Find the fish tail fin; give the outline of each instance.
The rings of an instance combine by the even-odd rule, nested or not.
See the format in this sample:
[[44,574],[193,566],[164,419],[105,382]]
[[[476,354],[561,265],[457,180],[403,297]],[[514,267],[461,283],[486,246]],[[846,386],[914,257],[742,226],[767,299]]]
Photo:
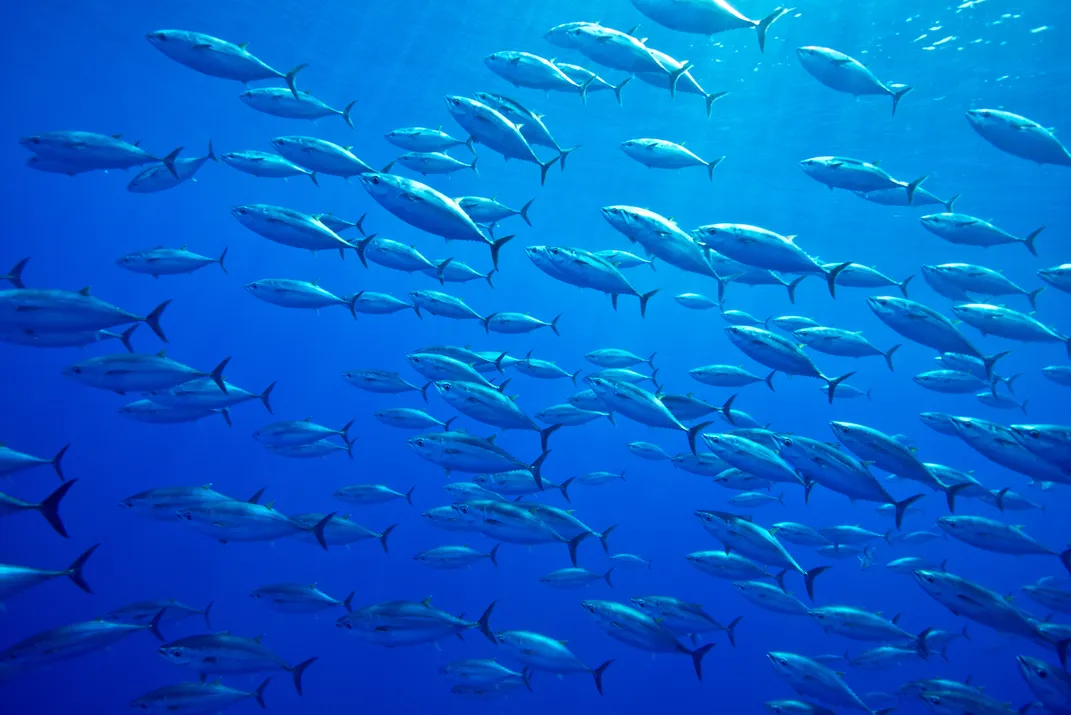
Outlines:
[[607,668],[615,662],[614,658],[602,663],[602,664],[592,671],[592,673],[595,683],[595,685],[600,695],[603,695],[603,677]]
[[1005,351],[988,356],[983,356],[983,362],[987,380],[992,381],[993,379],[993,370],[996,363],[1009,354],[1012,351]]
[[669,89],[671,98],[675,97],[677,83],[682,76],[695,66],[691,61],[684,61],[679,68],[669,73]]
[[22,280],[22,273],[30,257],[26,257],[19,261],[8,273],[4,278],[16,288],[26,288]]
[[269,414],[273,414],[273,412],[270,401],[270,397],[273,390],[277,384],[277,380],[266,387],[262,393],[258,396],[260,400]]
[[714,102],[728,94],[728,92],[717,92],[715,93],[708,94],[704,96],[706,107],[706,114],[708,118],[711,116],[712,106]]
[[547,452],[547,445],[550,436],[564,426],[562,423],[554,424],[539,431],[541,440],[541,445],[543,452]]
[[229,393],[223,377],[223,372],[226,368],[232,356],[228,356],[221,361],[209,374],[211,378],[224,394]]
[[1045,290],[1045,286],[1043,286],[1035,290],[1027,293],[1027,297],[1030,303],[1032,309],[1035,311],[1037,310],[1037,298],[1040,293]]
[[809,274],[804,274],[786,284],[786,287],[791,304],[795,304],[795,293],[796,289],[803,280],[808,277]]
[[520,209],[519,214],[526,224],[530,227],[533,227],[530,219],[528,213],[535,199],[534,198],[530,200]]
[[735,426],[732,415],[732,406],[738,396],[738,393],[736,393],[726,400],[726,401],[719,410],[719,411],[727,422]]
[[214,606],[214,601],[210,601],[206,606],[202,612],[202,615],[205,621],[207,628],[211,629],[212,627],[210,617],[211,612]]
[[919,656],[924,659],[928,659],[930,654],[926,644],[926,639],[934,629],[932,627],[928,627],[919,633],[915,640],[915,649]]
[[59,450],[56,454],[50,461],[50,463],[54,470],[57,474],[61,481],[66,481],[61,465],[61,461],[71,445],[67,444]]
[[609,554],[608,540],[611,533],[617,528],[616,523],[604,529],[598,537],[605,554]]
[[909,298],[908,291],[908,285],[915,277],[914,275],[910,275],[899,283],[896,284],[900,290],[905,298]]
[[793,10],[792,8],[778,8],[757,23],[756,28],[760,50],[760,53],[764,53],[767,34],[770,26],[777,20],[784,15]]
[[566,502],[571,504],[571,500],[568,494],[568,488],[572,483],[576,477],[570,477],[560,483],[558,487],[562,495]]
[[894,502],[895,514],[895,523],[897,530],[901,530],[904,515],[909,507],[917,501],[925,496],[925,494],[917,494],[898,502]]
[[95,544],[80,555],[66,570],[66,574],[74,584],[87,593],[92,594],[93,591],[84,578],[83,570],[86,563],[90,557],[101,544]]
[[1030,399],[1025,399],[1019,406],[1024,415],[1028,415],[1027,406],[1030,401]]
[[659,292],[660,289],[655,289],[639,296],[639,301],[641,318],[645,317],[647,306],[650,299]]
[[[892,105],[892,116],[895,116],[900,100],[909,93],[915,89],[911,86],[904,86],[903,88],[899,89],[892,93],[893,104]],[[909,193],[909,204],[911,203],[910,196],[913,191]]]
[[161,642],[165,642],[166,640],[159,628],[161,622],[166,611],[166,608],[157,612],[153,617],[147,627],[150,632]]
[[727,156],[721,156],[711,161],[706,164],[708,172],[708,176],[709,180],[713,181],[713,174],[714,170]]
[[908,200],[908,205],[912,205],[915,193],[918,187],[928,179],[928,175],[925,175],[907,184],[906,189]]
[[554,318],[552,319],[550,327],[555,334],[560,337],[560,333],[557,327],[558,320],[562,317],[563,314],[559,314]]
[[946,211],[949,213],[953,213],[955,204],[963,194],[957,194],[952,197],[945,203]]
[[531,681],[531,677],[533,670],[527,667],[522,670],[521,674],[523,683],[526,688],[529,692],[533,692]]
[[467,166],[471,169],[474,173],[478,178],[480,175],[477,166],[478,161],[479,157],[474,155],[473,161]]
[[490,245],[490,249],[493,266],[497,271],[498,268],[499,252],[504,245],[515,237],[514,235],[508,235],[495,240]]
[[303,695],[302,684],[302,677],[306,669],[319,659],[317,657],[313,657],[296,665],[292,668],[291,672],[295,688],[300,697]]
[[829,270],[826,274],[827,283],[831,297],[835,298],[836,279],[842,271],[851,265],[851,262],[845,262]]
[[495,287],[492,280],[493,276],[497,269],[493,268],[483,276],[487,283],[489,287],[493,289]]
[[356,104],[356,100],[349,103],[343,110],[341,115],[343,119],[346,123],[351,129],[356,129],[352,120],[352,110]]
[[693,455],[697,454],[696,447],[696,439],[703,429],[710,425],[711,421],[706,421],[692,427],[687,430],[687,437],[690,450]]
[[1071,571],[1071,547],[1061,553],[1059,557],[1066,570]]
[[492,601],[478,619],[478,628],[492,643],[497,645],[497,640],[490,626],[490,618],[496,605],[497,601]]
[[580,145],[574,145],[574,146],[561,150],[557,158],[560,163],[561,172],[565,170],[566,159],[569,154],[579,148],[580,148]]
[[1010,490],[1010,488],[1006,487],[1001,489],[996,493],[995,498],[996,504],[999,510],[1003,514],[1005,510],[1004,505],[1004,499],[1006,495]]
[[342,604],[348,613],[352,613],[352,601],[355,595],[355,592],[350,592],[344,600]]
[[735,633],[736,628],[742,620],[743,616],[735,618],[727,627],[726,630],[728,638],[732,647],[736,648]]
[[590,532],[582,532],[572,539],[567,541],[567,545],[572,565],[575,567],[577,566],[577,550],[581,542],[589,536],[590,536]]
[[443,423],[443,432],[449,432],[451,424],[457,419],[456,415],[448,419]]
[[812,602],[814,601],[814,592],[813,588],[815,579],[820,575],[831,568],[830,566],[819,566],[807,571],[804,575],[805,585],[808,595]]
[[836,388],[843,382],[853,376],[855,373],[854,371],[833,379],[827,379],[828,389],[828,400],[830,404],[832,404]]
[[399,524],[392,524],[383,530],[383,532],[377,537],[385,553],[389,554],[388,538],[393,531]]
[[709,643],[690,652],[697,678],[701,681],[702,679],[702,659],[709,651],[715,647],[716,643]]
[[782,569],[775,577],[775,579],[781,589],[783,593],[788,593],[787,587],[785,584],[785,577],[787,574],[787,569]]
[[541,454],[530,467],[534,481],[541,492],[544,488],[541,473],[542,466],[550,452],[550,450],[544,450]]
[[1041,226],[1026,237],[1023,241],[1023,243],[1033,256],[1038,256],[1035,245],[1035,240],[1040,233],[1045,229],[1045,226]]
[[56,532],[65,538],[69,538],[69,536],[59,514],[58,509],[62,500],[71,487],[78,482],[78,478],[65,482],[37,505],[37,509],[48,522]]
[[228,273],[225,263],[225,259],[228,253],[229,247],[225,247],[219,257],[216,261],[220,266],[222,271],[226,274]]
[[284,79],[294,97],[299,100],[301,99],[296,88],[296,75],[309,66],[308,63],[302,63],[292,69],[284,75]]
[[614,588],[611,578],[612,574],[614,570],[613,566],[606,571],[603,577],[609,587]]
[[485,330],[485,334],[489,335],[489,325],[491,320],[499,313],[494,312],[485,316],[478,319],[482,324]]
[[434,381],[429,381],[421,387],[419,389],[423,399],[428,404],[428,388],[434,385]]
[[805,506],[809,504],[809,499],[812,492],[817,482],[811,480],[804,483],[805,491]]
[[177,172],[175,162],[178,156],[183,149],[183,147],[178,147],[160,160],[175,178],[181,178]]
[[649,365],[652,370],[655,369],[654,360],[658,352],[656,351],[651,353],[651,354],[644,362]]
[[582,104],[586,105],[587,99],[587,93],[590,86],[598,77],[594,74],[579,86],[579,94]]
[[621,91],[634,77],[633,75],[629,75],[617,85],[612,87],[616,100],[619,105],[622,105],[622,98]]
[[143,320],[163,343],[167,343],[168,341],[164,333],[160,324],[160,319],[164,311],[171,302],[170,298],[160,304]]
[[899,344],[895,345],[886,352],[883,355],[891,372],[894,371],[894,367],[892,357],[894,353],[900,349],[903,345]]
[[535,162],[540,166],[541,174],[541,186],[545,184],[546,175],[549,170],[563,155],[559,155],[545,162]]
[[256,689],[253,694],[257,703],[262,709],[266,709],[267,707],[263,697],[264,691],[273,678],[269,677],[262,682]]
[[325,537],[325,530],[327,526],[336,514],[336,512],[332,512],[324,517],[309,530],[313,532],[317,541],[325,551],[329,549]]
[[501,544],[496,544],[490,551],[488,554],[488,557],[492,563],[496,568],[498,567],[497,556]]
[[776,370],[772,370],[764,379],[764,381],[768,388],[772,391],[776,391],[773,383],[773,379],[777,372]]
[[963,484],[959,484],[948,487],[945,491],[946,500],[950,513],[954,513],[956,496],[961,492],[972,486],[969,482]]
[[218,158],[214,152],[212,139],[210,139],[208,143],[207,152],[205,159],[211,160],[214,162],[218,163]]

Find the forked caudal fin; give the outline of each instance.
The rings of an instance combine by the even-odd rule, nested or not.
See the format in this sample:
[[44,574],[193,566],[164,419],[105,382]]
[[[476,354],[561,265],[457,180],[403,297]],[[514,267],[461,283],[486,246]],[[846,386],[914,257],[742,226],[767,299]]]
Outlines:
[[57,533],[65,538],[70,538],[59,515],[58,509],[62,500],[71,487],[78,482],[78,478],[64,483],[41,502],[36,508],[48,522]]
[[907,509],[914,503],[925,496],[925,494],[916,494],[902,501],[894,502],[895,514],[895,523],[897,530],[901,530],[903,519]]
[[83,568],[90,557],[101,544],[95,544],[80,555],[68,568],[65,573],[71,580],[74,584],[87,593],[92,594],[92,589],[84,579]]
[[547,452],[547,445],[550,436],[564,426],[563,424],[559,423],[560,424],[555,424],[539,431],[541,442],[541,446],[543,453]]
[[577,567],[577,550],[581,542],[589,536],[591,535],[591,532],[582,532],[572,539],[567,541],[568,550],[573,567]]
[[691,427],[687,431],[687,437],[690,450],[694,456],[697,454],[696,449],[696,440],[701,431],[710,425],[710,420]]
[[615,662],[615,659],[610,659],[593,670],[592,673],[595,683],[595,685],[600,695],[603,695],[603,676],[607,668]]
[[618,104],[622,105],[621,91],[628,83],[632,81],[633,77],[631,74],[617,85],[612,87],[614,94]]
[[491,257],[494,269],[498,270],[499,252],[504,245],[515,237],[515,235],[508,235],[495,240],[489,244],[490,248]]
[[692,659],[693,664],[697,677],[701,681],[702,679],[702,659],[710,650],[714,648],[716,644],[710,643],[689,652]]
[[795,8],[778,8],[769,15],[761,20],[756,25],[756,29],[758,36],[758,40],[761,53],[764,53],[768,29],[773,23],[784,15],[792,11]]
[[325,531],[326,527],[331,520],[335,516],[336,512],[332,512],[324,517],[316,524],[309,529],[314,535],[317,541],[325,551],[329,549],[325,538]]
[[485,610],[479,619],[477,625],[481,633],[483,633],[492,643],[497,645],[497,640],[490,626],[490,618],[497,602],[492,602]]
[[835,298],[836,280],[840,273],[851,265],[851,262],[847,262],[838,265],[826,272],[827,284],[831,297]]
[[[639,303],[641,318],[645,318],[648,303],[652,297],[658,293],[660,289],[655,289],[639,296]],[[615,302],[616,300],[616,294],[615,297]]]
[[[946,489],[945,492],[946,500],[950,513],[955,513],[955,497],[961,492],[974,485],[968,482],[951,486]],[[998,498],[998,508],[999,506],[999,496]]]
[[892,116],[895,116],[900,100],[907,94],[913,91],[914,87],[910,86],[904,86],[894,91],[891,94],[893,100],[892,109]]
[[831,568],[830,566],[818,566],[804,573],[805,588],[811,601],[814,602],[814,580],[820,575]]
[[291,670],[290,668],[296,691],[299,695],[303,695],[302,686],[302,677],[306,669],[319,659],[317,657],[313,657],[296,665]]
[[823,376],[823,379],[827,382],[828,388],[828,400],[830,404],[832,404],[836,388],[846,380],[853,376],[855,373],[854,371],[838,377],[830,379]]

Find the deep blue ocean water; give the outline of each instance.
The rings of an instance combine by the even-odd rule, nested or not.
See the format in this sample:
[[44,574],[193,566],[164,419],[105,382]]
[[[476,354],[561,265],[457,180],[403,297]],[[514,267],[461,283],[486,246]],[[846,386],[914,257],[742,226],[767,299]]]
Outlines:
[[[1071,6],[1043,1],[805,0],[772,27],[765,55],[747,30],[708,38],[674,33],[641,16],[626,0],[515,2],[184,2],[85,4],[47,0],[4,7],[5,107],[0,123],[5,209],[0,216],[0,268],[28,255],[27,285],[75,290],[87,284],[101,298],[142,314],[165,299],[169,357],[206,369],[231,354],[228,380],[256,393],[275,380],[274,419],[256,402],[235,408],[231,430],[219,418],[183,425],[144,425],[118,414],[125,398],[75,384],[61,372],[85,353],[0,344],[1,438],[16,449],[45,457],[70,442],[64,471],[78,481],[62,508],[69,541],[31,514],[0,521],[0,562],[60,568],[94,542],[103,544],[85,572],[96,593],[88,597],[62,578],[14,598],[0,615],[0,648],[56,625],[93,618],[134,600],[173,597],[198,608],[214,600],[213,627],[256,636],[291,663],[315,656],[301,699],[279,673],[265,696],[274,713],[546,712],[762,711],[762,700],[793,695],[765,661],[767,650],[836,654],[858,645],[823,633],[812,621],[764,612],[683,560],[684,553],[718,546],[692,516],[695,509],[725,509],[732,493],[663,462],[642,462],[624,449],[631,440],[657,441],[673,454],[687,449],[683,436],[619,419],[563,430],[553,437],[544,475],[555,481],[594,470],[628,470],[627,482],[572,490],[575,513],[596,530],[617,523],[611,547],[652,559],[653,570],[615,573],[615,590],[553,591],[537,579],[566,563],[562,546],[502,546],[497,570],[485,562],[461,571],[432,571],[411,560],[414,553],[442,543],[492,547],[488,538],[437,531],[419,512],[447,502],[442,471],[409,451],[406,432],[383,427],[371,414],[382,407],[425,407],[417,395],[370,395],[342,382],[341,371],[364,367],[394,369],[417,382],[403,355],[425,345],[454,344],[554,360],[568,370],[589,369],[582,354],[604,346],[654,353],[667,391],[695,393],[718,405],[732,393],[693,382],[686,370],[717,361],[761,370],[730,345],[717,312],[689,312],[671,299],[688,290],[714,296],[713,281],[662,265],[629,273],[640,289],[662,288],[642,321],[630,297],[614,313],[604,295],[558,284],[532,266],[521,249],[534,244],[630,249],[598,213],[602,205],[629,204],[651,208],[688,228],[711,222],[753,223],[790,235],[823,260],[864,262],[902,280],[925,263],[964,261],[999,268],[1029,290],[1041,285],[1034,271],[1069,260],[1071,176],[1066,167],[1038,166],[997,151],[972,131],[963,114],[972,107],[1002,108],[1071,132],[1067,46]],[[488,270],[485,248],[444,241],[406,226],[373,203],[358,182],[257,179],[210,162],[193,181],[157,195],[128,193],[129,171],[68,177],[29,171],[17,137],[59,128],[119,133],[154,152],[260,149],[275,135],[305,133],[339,142],[377,168],[401,153],[382,136],[401,126],[439,126],[459,136],[442,97],[483,90],[505,93],[542,113],[560,143],[582,147],[540,187],[536,168],[481,150],[480,177],[465,172],[426,180],[450,195],[493,195],[514,207],[534,198],[531,230],[514,218],[493,291],[481,281],[447,287],[481,313],[513,309],[560,320],[561,335],[486,336],[478,324],[407,313],[353,319],[343,310],[291,311],[252,299],[242,285],[260,278],[314,279],[336,293],[435,289],[434,280],[267,243],[228,216],[234,204],[267,203],[354,219],[368,212],[367,229]],[[601,699],[586,675],[536,675],[533,692],[487,702],[456,698],[436,669],[453,659],[495,656],[495,647],[475,632],[440,644],[387,650],[349,638],[335,628],[333,611],[316,618],[274,613],[248,596],[258,585],[312,581],[337,598],[355,590],[354,604],[431,596],[436,606],[473,617],[497,599],[493,627],[529,629],[560,638],[589,665],[614,657]],[[1046,504],[1046,511],[1011,515],[1042,542],[1057,547],[1068,542],[1066,487],[1042,493],[953,438],[930,432],[916,417],[923,409],[1022,423],[1022,415],[918,388],[910,376],[935,367],[932,350],[906,343],[891,374],[880,359],[815,358],[830,375],[859,370],[851,384],[873,389],[873,399],[827,404],[814,379],[777,377],[775,393],[759,385],[743,389],[735,405],[776,429],[831,440],[830,419],[847,420],[912,437],[923,459],[969,470],[990,488],[1009,486]],[[604,91],[588,98],[512,88],[483,65],[484,55],[511,48],[591,64],[542,40],[548,27],[572,20],[592,20],[649,38],[650,45],[695,64],[694,74],[709,91],[729,91],[707,119],[699,96],[669,96],[636,80],[624,90],[621,108]],[[299,541],[221,545],[182,526],[139,519],[116,506],[123,497],[155,486],[205,484],[239,498],[261,489],[284,513],[342,511],[374,530],[398,522],[386,556],[374,541],[326,552]],[[873,568],[842,560],[817,582],[817,600],[901,614],[907,630],[964,626],[884,562],[914,553],[949,559],[950,569],[1005,594],[1060,569],[1053,559],[995,555],[945,539],[922,547],[878,545]],[[110,649],[0,683],[0,712],[15,714],[122,712],[145,691],[191,677],[160,658],[149,634],[138,634]],[[917,223],[924,209],[877,206],[824,188],[799,171],[799,160],[828,153],[878,161],[897,177],[931,176],[925,186],[939,195],[964,194],[957,207],[1022,236],[1044,224],[1036,259],[1017,245],[983,249],[943,243]],[[259,114],[236,99],[242,85],[197,74],[156,52],[144,34],[162,28],[192,29],[241,43],[281,70],[308,61],[298,84],[336,107],[357,99],[353,131],[335,117],[309,123]],[[636,651],[604,635],[578,605],[582,598],[620,598],[659,594],[700,602],[723,623],[742,614],[735,651],[720,635],[698,683],[686,657]],[[848,671],[856,692],[891,691],[913,677],[972,677],[997,698],[1020,705],[1030,699],[1012,656],[1050,651],[971,625],[973,641],[953,644],[948,656],[875,673]],[[818,279],[804,281],[793,307],[782,288],[729,286],[726,305],[762,317],[796,313],[864,332],[882,349],[902,341],[869,311],[863,290],[842,289],[834,302]],[[1019,374],[1016,396],[1029,399],[1029,422],[1066,423],[1065,390],[1044,379],[1041,367],[1068,362],[1060,344],[1016,345],[964,329],[987,353],[1015,347],[998,371]],[[891,118],[888,98],[852,98],[818,85],[795,60],[800,45],[827,45],[859,58],[884,79],[916,86]],[[250,434],[271,420],[307,418],[334,427],[354,419],[355,459],[287,460],[267,452]],[[889,528],[888,517],[820,488],[805,507],[801,490],[787,489],[784,503],[755,510],[755,519]],[[682,141],[703,157],[728,156],[709,183],[701,170],[647,171],[620,152],[619,142],[643,135]],[[163,244],[215,256],[228,247],[228,276],[211,265],[192,275],[153,279],[115,266],[118,256]],[[364,482],[416,489],[413,501],[351,510],[331,497],[335,488]],[[543,382],[517,375],[510,387],[529,414],[563,400],[575,390],[568,380]],[[44,467],[6,480],[3,492],[36,501],[58,484]],[[1049,288],[1040,297],[1038,318],[1071,332],[1071,297]],[[528,459],[539,453],[532,434],[509,432],[499,442]],[[937,494],[904,527],[927,529],[946,508]],[[911,296],[950,314],[951,305],[917,278]],[[608,563],[596,544],[581,546],[580,564],[601,572]],[[203,623],[193,618],[164,630],[169,639],[198,632]],[[165,347],[142,326],[133,341],[145,353]],[[739,0],[746,15],[759,18],[774,8],[764,0]],[[429,411],[443,419],[454,412],[432,393]],[[968,501],[961,511],[999,517],[991,507]],[[793,547],[805,568],[820,563],[814,552]],[[250,690],[261,678],[238,676],[224,682]],[[1015,601],[1040,617],[1047,614],[1019,594]],[[477,435],[491,430],[460,418]]]

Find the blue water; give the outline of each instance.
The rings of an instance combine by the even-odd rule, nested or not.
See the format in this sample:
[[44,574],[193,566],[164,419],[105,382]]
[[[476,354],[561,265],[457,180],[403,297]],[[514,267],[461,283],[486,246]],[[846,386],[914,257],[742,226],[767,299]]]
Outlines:
[[[416,392],[394,397],[360,392],[341,381],[340,372],[365,366],[397,370],[417,382],[403,355],[425,345],[456,344],[552,359],[572,373],[594,348],[619,347],[657,356],[665,388],[720,403],[732,393],[694,383],[687,369],[718,361],[761,370],[729,344],[717,313],[690,312],[671,300],[679,292],[715,293],[713,281],[665,266],[629,273],[640,290],[662,289],[642,321],[630,297],[614,313],[604,295],[567,287],[539,272],[523,255],[526,244],[630,248],[597,212],[608,203],[647,206],[688,228],[711,222],[752,223],[791,235],[822,260],[863,262],[901,280],[924,264],[963,260],[999,269],[1028,290],[1041,285],[1034,271],[1069,259],[1071,172],[1001,154],[973,132],[963,116],[969,107],[1000,107],[1071,132],[1066,46],[1071,7],[1039,0],[990,0],[960,9],[948,0],[806,0],[773,26],[764,56],[748,30],[707,38],[674,33],[644,18],[626,0],[517,2],[243,3],[176,2],[95,4],[47,1],[4,6],[5,111],[0,116],[3,195],[0,265],[28,255],[27,285],[75,290],[87,284],[101,298],[142,314],[167,298],[168,356],[205,369],[232,354],[227,379],[256,393],[275,380],[274,419],[255,401],[236,408],[232,430],[217,418],[183,425],[143,425],[117,413],[125,398],[76,384],[61,373],[65,366],[118,345],[51,351],[0,344],[1,438],[16,449],[45,457],[70,442],[64,471],[78,480],[62,509],[71,539],[61,539],[34,515],[0,522],[0,562],[60,568],[94,542],[103,544],[86,569],[93,597],[59,579],[13,599],[0,616],[0,648],[47,628],[93,618],[134,600],[172,597],[198,608],[214,600],[213,627],[256,637],[291,663],[315,656],[301,699],[281,672],[265,693],[271,712],[610,712],[700,711],[759,713],[765,699],[793,696],[763,657],[771,649],[813,654],[863,650],[801,619],[764,612],[683,560],[684,553],[718,546],[691,515],[695,509],[724,509],[732,493],[665,463],[639,461],[624,448],[632,440],[656,441],[672,453],[686,450],[684,437],[621,420],[562,430],[552,438],[545,476],[555,481],[593,470],[628,471],[627,482],[572,490],[575,513],[596,530],[617,523],[611,550],[649,557],[653,570],[615,573],[617,587],[557,592],[538,577],[567,563],[563,546],[502,546],[499,563],[440,573],[412,561],[413,553],[444,543],[494,544],[481,536],[437,531],[419,512],[447,502],[442,471],[409,451],[406,432],[383,427],[371,414],[388,406],[424,407]],[[540,187],[535,167],[481,152],[480,178],[466,172],[427,180],[451,195],[493,195],[515,207],[534,197],[531,230],[514,218],[493,291],[481,281],[447,287],[479,312],[522,310],[547,320],[561,312],[561,335],[486,336],[478,324],[407,313],[354,320],[343,310],[291,311],[252,299],[242,285],[260,278],[315,279],[334,292],[434,290],[434,281],[267,243],[228,216],[234,204],[267,203],[354,219],[367,212],[367,229],[488,270],[486,248],[443,241],[408,227],[375,205],[357,182],[259,179],[210,163],[192,181],[162,194],[134,195],[124,187],[134,172],[92,173],[71,178],[29,171],[17,137],[58,128],[120,133],[155,152],[260,149],[275,135],[308,133],[348,146],[377,167],[401,153],[381,138],[389,129],[420,124],[462,134],[444,108],[443,95],[482,90],[512,95],[543,115],[560,143],[582,147]],[[334,611],[316,618],[276,614],[248,596],[258,585],[312,581],[338,599],[355,590],[354,604],[431,596],[436,606],[473,617],[497,599],[492,627],[530,629],[562,639],[589,665],[614,657],[601,699],[588,676],[536,674],[534,691],[487,703],[456,698],[436,669],[459,657],[495,657],[495,647],[474,631],[440,645],[387,650],[349,638],[334,627]],[[760,385],[744,389],[735,404],[778,430],[832,440],[827,421],[846,420],[913,437],[923,459],[969,470],[992,489],[1009,486],[1047,504],[1047,511],[1013,515],[1039,540],[1055,547],[1068,542],[1066,491],[1040,492],[957,441],[924,428],[919,410],[947,411],[1015,424],[1023,415],[919,389],[910,376],[935,367],[932,350],[907,343],[891,375],[881,359],[815,358],[830,375],[859,370],[851,384],[873,389],[874,399],[827,404],[813,379],[777,377],[775,394]],[[416,489],[413,500],[353,511],[354,519],[376,530],[398,522],[386,556],[374,541],[327,551],[297,541],[221,545],[180,525],[142,520],[116,507],[124,496],[157,486],[206,484],[237,498],[261,489],[284,513],[351,511],[330,495],[342,485],[364,482]],[[729,91],[708,120],[696,95],[676,98],[635,81],[618,108],[608,92],[578,97],[511,88],[482,65],[484,54],[510,48],[591,65],[541,38],[553,24],[582,19],[631,29],[677,59],[690,59],[706,91]],[[922,547],[878,545],[875,565],[864,573],[853,560],[839,561],[817,583],[817,600],[901,614],[908,631],[965,624],[883,564],[911,553],[949,559],[950,569],[1004,594],[1059,570],[1054,559],[1001,556],[945,539]],[[162,660],[150,635],[138,634],[110,649],[27,673],[0,686],[3,713],[122,712],[137,695],[192,676]],[[237,100],[240,84],[202,76],[166,58],[145,41],[146,32],[174,26],[238,41],[281,70],[309,61],[299,84],[336,107],[357,99],[354,131],[333,117],[311,124],[259,114]],[[926,186],[940,196],[963,193],[959,208],[1022,236],[1044,224],[1036,259],[1017,245],[986,249],[947,245],[920,227],[920,208],[881,207],[822,187],[798,170],[799,160],[826,153],[876,160],[897,177],[931,176]],[[578,601],[658,594],[697,601],[723,623],[742,614],[735,651],[720,635],[698,683],[686,657],[634,651],[600,632]],[[920,677],[975,678],[993,697],[1020,705],[1030,698],[1012,656],[1049,652],[972,625],[973,641],[953,644],[948,656],[876,673],[848,672],[856,692],[886,691]],[[882,349],[903,341],[872,316],[862,290],[843,289],[835,303],[814,278],[802,284],[794,307],[781,288],[729,286],[726,305],[758,316],[798,314],[866,333]],[[915,86],[892,119],[887,98],[854,99],[818,85],[795,60],[796,46],[831,46],[863,60],[882,78]],[[270,454],[250,434],[271,420],[307,418],[334,427],[354,419],[355,459],[289,460]],[[1020,373],[1016,395],[1030,399],[1030,422],[1066,422],[1062,389],[1042,377],[1040,367],[1067,362],[1062,345],[1016,345],[999,372]],[[787,489],[785,503],[754,511],[758,522],[856,523],[884,532],[889,518],[819,488],[805,508],[801,490]],[[228,247],[228,276],[212,265],[192,275],[155,279],[116,267],[115,258],[138,249],[186,244],[209,257]],[[649,171],[625,157],[617,144],[642,135],[681,141],[704,158],[727,155],[710,184],[701,170]],[[570,396],[573,385],[515,376],[510,388],[530,414]],[[2,490],[30,501],[57,486],[47,467],[10,478]],[[1071,332],[1071,297],[1049,288],[1040,298],[1039,319]],[[509,432],[498,441],[525,459],[538,456],[533,434]],[[904,528],[927,529],[946,508],[938,494]],[[608,563],[596,544],[585,543],[579,563],[601,573]],[[949,314],[949,305],[918,278],[911,295]],[[204,624],[195,618],[164,629],[169,638],[196,633]],[[766,0],[739,0],[740,10],[759,18],[774,8]],[[133,340],[146,353],[165,347],[142,326]],[[1012,345],[965,330],[988,354]],[[432,394],[429,411],[444,420],[453,410]],[[962,511],[999,518],[991,507],[972,501]],[[806,568],[820,563],[814,552],[791,547]],[[261,678],[240,676],[225,682],[251,690]],[[489,428],[462,418],[457,423],[483,436]]]

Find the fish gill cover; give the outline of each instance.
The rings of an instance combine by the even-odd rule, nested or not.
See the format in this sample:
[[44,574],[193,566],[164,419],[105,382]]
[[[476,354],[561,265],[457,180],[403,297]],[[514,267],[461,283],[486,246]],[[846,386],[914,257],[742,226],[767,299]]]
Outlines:
[[1067,5],[1039,0],[800,2],[685,0],[299,4],[272,0],[259,4],[207,3],[6,5],[4,187],[0,352],[4,414],[0,440],[0,711],[6,713],[227,712],[511,712],[952,713],[1071,712],[1068,538],[1071,244]]

